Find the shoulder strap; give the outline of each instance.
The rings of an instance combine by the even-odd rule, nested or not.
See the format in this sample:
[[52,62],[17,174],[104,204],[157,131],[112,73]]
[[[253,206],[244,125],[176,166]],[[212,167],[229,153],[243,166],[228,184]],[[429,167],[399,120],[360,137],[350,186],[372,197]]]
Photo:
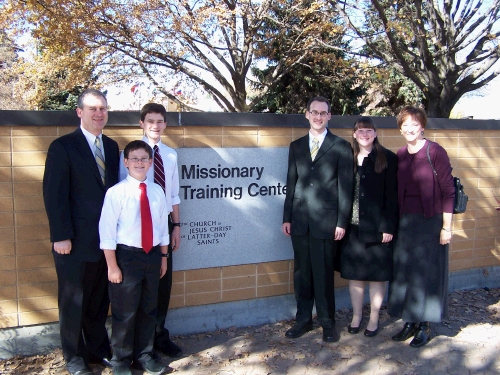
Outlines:
[[430,156],[430,150],[429,152],[430,146],[430,141],[428,141],[426,153],[427,154],[427,158],[432,169],[434,174],[437,176],[437,173],[431,161]]

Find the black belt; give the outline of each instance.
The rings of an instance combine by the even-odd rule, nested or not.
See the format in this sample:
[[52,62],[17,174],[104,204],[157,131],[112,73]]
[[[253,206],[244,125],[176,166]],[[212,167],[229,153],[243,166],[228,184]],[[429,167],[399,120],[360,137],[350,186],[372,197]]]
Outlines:
[[[120,250],[130,251],[139,252],[144,252],[146,251],[142,248],[135,247],[122,244],[117,244],[117,246],[116,248]],[[155,246],[148,252],[151,252],[159,248],[159,245]]]

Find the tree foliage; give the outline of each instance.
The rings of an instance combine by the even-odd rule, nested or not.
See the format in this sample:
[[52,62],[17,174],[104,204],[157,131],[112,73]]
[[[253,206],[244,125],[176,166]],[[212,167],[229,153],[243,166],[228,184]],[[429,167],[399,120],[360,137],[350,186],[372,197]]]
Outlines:
[[0,91],[0,110],[13,110],[22,109],[25,107],[25,103],[16,96],[15,87],[18,81],[16,72],[12,67],[18,59],[17,53],[18,49],[17,47],[4,31],[0,31],[0,85],[2,89]]
[[[91,50],[93,59],[99,62],[100,79],[119,77],[123,80],[136,80],[138,76],[147,77],[156,89],[184,108],[193,108],[194,97],[209,94],[224,111],[244,112],[251,110],[288,73],[318,48],[325,28],[338,29],[330,23],[314,23],[307,20],[308,15],[324,13],[326,1],[252,0],[152,0],[148,1],[90,0],[7,0],[2,13],[5,21],[15,21],[13,25],[17,30],[29,30],[38,40],[49,41],[52,49],[64,55],[70,55],[81,49]],[[253,85],[252,68],[266,63],[267,59],[274,59],[274,64],[262,72],[258,90]],[[287,12],[275,19],[271,7],[277,4],[287,8]],[[173,92],[172,87],[182,87],[183,101]],[[280,43],[280,58],[276,60],[273,45]],[[275,24],[276,28],[267,28],[270,22]]]
[[356,38],[360,38],[365,45],[355,53],[377,62],[383,67],[390,67],[411,80],[422,93],[424,105],[430,117],[448,117],[453,107],[463,95],[486,85],[500,73],[500,69],[495,64],[500,57],[499,40],[499,20],[500,0],[491,0],[487,2],[480,0],[366,0],[359,1],[347,0],[331,0],[337,11],[341,13],[346,23]]
[[[261,49],[260,53],[267,58],[267,66],[263,68],[253,68],[253,74],[257,80],[253,86],[259,93],[265,85],[270,75],[277,65],[286,58],[288,45],[298,39],[305,29],[312,27],[316,28],[316,34],[321,39],[311,44],[310,52],[298,63],[293,65],[282,77],[280,81],[270,87],[252,110],[256,112],[266,111],[280,113],[303,113],[306,109],[307,101],[312,97],[319,95],[329,98],[332,105],[332,113],[339,114],[356,114],[361,112],[357,102],[365,91],[365,86],[360,82],[358,62],[353,59],[347,59],[344,49],[349,48],[343,40],[342,27],[338,25],[328,6],[319,7],[316,12],[310,12],[301,19],[294,19],[293,15],[290,10],[295,2],[293,0],[288,3],[276,3],[271,8],[273,16],[266,22],[266,30],[275,36],[271,42]],[[285,22],[277,22],[284,19],[294,21],[292,27],[283,27]],[[311,5],[302,3],[306,7]]]

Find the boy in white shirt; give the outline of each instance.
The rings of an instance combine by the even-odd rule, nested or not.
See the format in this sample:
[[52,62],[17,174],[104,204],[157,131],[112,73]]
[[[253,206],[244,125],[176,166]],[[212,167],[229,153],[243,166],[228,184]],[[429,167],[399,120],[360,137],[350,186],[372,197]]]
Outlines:
[[[156,103],[147,103],[141,108],[139,125],[144,131],[143,141],[147,143],[153,150],[153,165],[147,173],[148,180],[153,181],[161,186],[164,190],[167,203],[167,208],[170,212],[169,219],[169,231],[170,237],[168,265],[166,275],[160,281],[158,296],[157,324],[154,344],[154,348],[173,358],[179,357],[182,353],[182,349],[171,340],[169,330],[165,327],[165,323],[168,311],[172,286],[173,254],[180,247],[180,210],[178,163],[176,151],[162,142],[161,137],[167,126],[167,112],[163,105]],[[120,181],[128,175],[127,169],[120,162]]]
[[129,173],[126,178],[108,190],[105,197],[99,224],[100,246],[104,252],[108,268],[109,292],[112,309],[112,326],[111,345],[114,353],[111,361],[114,375],[132,375],[130,368],[132,361],[148,373],[154,375],[162,373],[166,368],[153,356],[153,343],[156,321],[159,280],[166,274],[169,241],[168,224],[168,212],[164,191],[159,185],[147,180],[147,172],[152,164],[152,148],[144,142],[137,140],[129,143],[124,150],[124,163]]

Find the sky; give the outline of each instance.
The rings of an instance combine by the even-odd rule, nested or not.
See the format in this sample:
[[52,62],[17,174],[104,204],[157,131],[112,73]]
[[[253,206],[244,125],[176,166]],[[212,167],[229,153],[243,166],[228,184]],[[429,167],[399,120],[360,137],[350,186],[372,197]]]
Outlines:
[[487,87],[480,89],[482,96],[474,93],[461,98],[454,108],[453,112],[462,114],[462,117],[472,116],[475,119],[500,119],[500,102],[499,98],[500,90],[500,77],[496,77]]
[[[453,114],[461,118],[471,116],[475,119],[500,119],[500,78],[499,76],[486,87],[481,89],[479,93],[473,93],[461,98],[453,110]],[[148,88],[141,86],[132,92],[131,85],[124,87],[108,87],[108,102],[112,110],[135,110],[139,111],[142,106],[148,102],[152,95],[148,92]],[[208,99],[200,100],[199,107],[208,112],[216,112],[221,110],[213,101]]]

